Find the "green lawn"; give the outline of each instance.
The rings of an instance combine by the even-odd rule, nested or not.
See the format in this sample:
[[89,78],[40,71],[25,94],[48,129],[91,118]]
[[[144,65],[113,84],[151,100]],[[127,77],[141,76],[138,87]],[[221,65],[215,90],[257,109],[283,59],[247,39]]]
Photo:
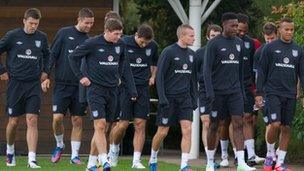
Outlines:
[[[80,166],[71,165],[69,162],[69,157],[63,157],[58,164],[52,164],[49,159],[49,157],[38,157],[38,161],[42,169],[38,169],[44,171],[84,171],[86,167],[86,164],[87,158],[82,157],[83,161],[86,163]],[[0,171],[24,171],[33,170],[27,168],[27,157],[22,157],[18,156],[16,157],[17,165],[16,167],[12,167],[10,168],[6,167],[5,162],[5,157],[1,155],[0,160]],[[126,158],[119,160],[119,164],[118,167],[111,169],[114,171],[133,171],[136,169],[131,169],[131,165],[132,161],[131,159],[124,159]],[[179,166],[172,164],[168,164],[160,161],[159,165],[161,170],[164,171],[177,171],[179,170]],[[146,167],[148,165],[148,161],[143,159],[143,163]],[[194,169],[194,171],[196,170],[198,171],[198,169]]]

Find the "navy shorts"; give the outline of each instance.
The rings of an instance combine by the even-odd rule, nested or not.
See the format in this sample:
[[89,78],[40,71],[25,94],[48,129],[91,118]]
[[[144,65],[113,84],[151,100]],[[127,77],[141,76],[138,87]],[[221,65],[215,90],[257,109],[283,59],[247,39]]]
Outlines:
[[245,89],[246,99],[246,101],[244,103],[244,113],[256,114],[259,112],[253,112],[253,107],[255,103],[255,99],[253,94],[249,89]]
[[7,96],[7,103],[6,107],[7,113],[10,117],[16,117],[25,114],[29,113],[32,114],[37,114],[37,116],[40,112],[41,98],[41,87],[40,80],[30,81],[26,82],[24,81],[20,81],[12,78],[8,81]]
[[211,117],[214,118],[218,118],[223,120],[229,117],[228,115],[230,115],[243,116],[244,108],[243,109],[244,105],[243,96],[241,92],[234,92],[236,93],[228,94],[217,94],[215,95],[215,99],[212,106],[212,110],[210,114]]
[[158,105],[158,112],[157,116],[156,123],[158,126],[172,126],[178,123],[178,121],[185,120],[193,121],[193,114],[192,103],[190,95],[189,96],[183,97],[175,97],[177,98],[171,97],[167,97],[168,101],[169,101],[169,105],[167,106]]
[[276,122],[281,122],[282,125],[291,125],[292,123],[295,112],[296,106],[296,100],[295,98],[281,97],[283,96],[274,95],[270,94],[272,95],[266,95],[265,102],[265,110],[266,114],[268,117],[268,121],[269,123]]
[[200,115],[209,115],[211,112],[212,107],[212,103],[211,100],[206,98],[206,94],[205,91],[200,90],[199,93],[199,109]]
[[128,88],[123,88],[123,90],[120,99],[121,97],[121,113],[119,117],[120,120],[133,120],[134,118],[147,119],[148,119],[149,114],[150,110],[150,102],[149,87],[147,86],[136,86],[138,96],[136,101],[132,101],[131,98],[131,96],[127,89]]
[[91,111],[91,115],[94,120],[97,119],[106,119],[106,121],[110,122],[114,120],[117,104],[118,87],[106,87],[91,83],[91,84],[87,89],[87,94],[88,104],[89,106]]
[[60,113],[65,115],[67,112],[68,111],[73,116],[83,116],[85,115],[86,107],[86,103],[80,103],[79,98],[79,87],[77,86],[68,85],[60,84],[55,84],[53,94],[53,105],[52,109],[54,114]]

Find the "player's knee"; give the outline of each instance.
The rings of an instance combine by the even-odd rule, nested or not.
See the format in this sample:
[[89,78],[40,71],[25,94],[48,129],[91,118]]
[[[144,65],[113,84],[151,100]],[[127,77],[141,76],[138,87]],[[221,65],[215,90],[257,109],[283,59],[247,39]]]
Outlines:
[[30,128],[37,128],[37,117],[30,117],[26,119],[27,123],[27,127]]
[[72,126],[75,128],[81,129],[82,127],[82,118],[77,118],[79,117],[75,118],[73,116],[72,121]]
[[281,122],[274,122],[272,123],[271,124],[271,128],[276,129],[280,129],[281,127]]
[[53,118],[53,122],[58,123],[64,122],[63,121],[63,116],[59,115],[54,115]]
[[244,122],[244,124],[251,124],[253,121],[253,119],[251,115],[247,114],[245,114],[243,118]]
[[105,124],[101,122],[96,122],[98,123],[94,123],[94,127],[95,131],[102,133],[105,133],[106,129],[106,124]]
[[145,126],[145,121],[136,121],[138,122],[134,122],[134,126],[135,130],[140,131],[144,130]]
[[16,128],[18,124],[18,119],[16,118],[12,119],[9,119],[8,125],[9,123],[10,127]]
[[166,129],[158,129],[157,134],[158,136],[162,137],[166,137],[168,133],[168,130]]
[[288,125],[281,125],[281,132],[284,133],[290,133],[291,129],[292,128]]

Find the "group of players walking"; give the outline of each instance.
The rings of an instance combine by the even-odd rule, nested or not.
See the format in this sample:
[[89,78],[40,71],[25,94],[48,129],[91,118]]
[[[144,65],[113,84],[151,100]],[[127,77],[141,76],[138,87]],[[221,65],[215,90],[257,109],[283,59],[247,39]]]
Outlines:
[[[150,103],[149,86],[156,84],[159,99],[156,118],[157,130],[153,138],[149,163],[149,171],[156,171],[162,168],[156,160],[161,144],[167,135],[171,126],[179,123],[182,130],[180,171],[190,171],[191,167],[188,163],[191,144],[191,130],[193,111],[198,108],[201,115],[202,127],[202,139],[207,157],[206,171],[214,171],[219,166],[214,161],[215,152],[219,142],[221,146],[222,160],[219,165],[223,167],[229,166],[228,147],[229,136],[234,152],[238,171],[247,171],[256,170],[253,166],[264,162],[264,171],[290,171],[284,163],[290,136],[290,128],[295,111],[295,103],[298,96],[297,83],[304,81],[303,58],[302,49],[292,40],[294,32],[294,22],[287,18],[280,19],[278,30],[274,23],[266,23],[263,28],[263,34],[267,43],[258,48],[256,41],[248,36],[248,18],[245,14],[223,13],[221,21],[222,26],[210,25],[207,29],[208,44],[195,52],[188,47],[194,44],[195,31],[190,25],[182,24],[177,29],[177,41],[164,49],[159,57],[157,44],[154,40],[153,28],[146,24],[140,25],[134,35],[122,35],[123,28],[122,21],[118,13],[110,12],[106,14],[103,34],[90,38],[88,34],[94,23],[94,14],[90,9],[84,8],[79,11],[76,25],[61,28],[57,33],[49,50],[46,34],[38,30],[41,14],[38,9],[30,8],[25,13],[23,21],[24,27],[9,31],[0,39],[0,54],[7,52],[6,67],[0,65],[0,79],[7,81],[7,105],[6,109],[9,119],[6,130],[7,150],[6,166],[16,166],[14,142],[19,119],[21,115],[26,115],[27,131],[26,136],[28,147],[28,168],[41,168],[36,159],[36,151],[38,139],[37,119],[40,112],[41,90],[46,93],[50,86],[50,76],[55,65],[53,97],[53,129],[56,145],[51,157],[51,162],[58,163],[65,147],[63,118],[68,112],[71,116],[72,127],[71,140],[71,164],[83,164],[78,153],[81,143],[83,117],[86,113],[87,105],[92,117],[94,128],[87,168],[88,171],[109,170],[117,165],[121,141],[131,120],[135,129],[133,142],[134,150],[132,168],[141,170],[146,168],[141,162],[141,154],[145,140],[145,128],[150,111]],[[265,135],[267,146],[267,154],[265,159],[256,155],[254,140],[257,112],[263,108],[263,117],[267,127]],[[279,136],[279,145],[276,152],[275,143]],[[248,156],[245,163],[244,148],[246,148]]]

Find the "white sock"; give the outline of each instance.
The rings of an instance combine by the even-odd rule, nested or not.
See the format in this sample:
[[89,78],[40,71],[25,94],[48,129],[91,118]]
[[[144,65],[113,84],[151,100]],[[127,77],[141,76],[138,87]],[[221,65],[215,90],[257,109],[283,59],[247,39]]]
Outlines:
[[7,148],[6,153],[9,154],[14,154],[15,153],[14,144],[11,145],[7,144]]
[[224,161],[224,159],[228,159],[228,145],[229,141],[227,140],[220,140],[221,148],[221,157]]
[[214,160],[215,150],[207,150],[207,165],[211,166],[214,165]]
[[36,161],[36,153],[32,151],[29,151],[28,154],[28,162]]
[[63,134],[59,135],[54,135],[55,139],[56,139],[57,147],[63,148],[64,145],[63,140]]
[[149,163],[157,163],[157,159],[158,151],[153,151],[155,150],[151,149],[151,154],[150,158]]
[[78,157],[79,151],[81,144],[81,142],[79,141],[71,141],[71,151],[72,149],[71,159],[76,158],[74,157]]
[[236,151],[237,153],[236,148],[233,148],[233,150],[235,158],[237,158],[237,156]]
[[244,151],[242,150],[238,151],[236,151],[236,153],[238,164],[239,166],[244,164],[245,163],[244,156]]
[[266,141],[267,145],[267,155],[265,156],[270,157],[274,158],[275,156],[275,143],[271,144],[267,142]]
[[120,150],[119,144],[110,144],[110,152],[117,154],[116,153],[118,154]]
[[284,164],[285,157],[287,152],[282,150],[279,150],[278,153],[278,157],[276,165],[279,165]]
[[189,158],[189,153],[182,153],[181,158],[181,166],[180,167],[181,169],[187,166]]
[[101,165],[102,167],[107,161],[108,163],[108,158],[106,153],[101,153],[103,154],[99,154],[98,157],[99,162]]
[[140,162],[141,152],[135,151],[134,150],[133,159],[133,164],[136,163]]
[[247,150],[248,155],[248,159],[250,159],[250,158],[255,156],[255,150],[254,143],[254,139],[247,139],[249,140],[245,140],[244,143]]
[[89,160],[88,161],[87,168],[92,168],[90,167],[96,166],[97,160],[97,156],[93,155],[89,155]]

